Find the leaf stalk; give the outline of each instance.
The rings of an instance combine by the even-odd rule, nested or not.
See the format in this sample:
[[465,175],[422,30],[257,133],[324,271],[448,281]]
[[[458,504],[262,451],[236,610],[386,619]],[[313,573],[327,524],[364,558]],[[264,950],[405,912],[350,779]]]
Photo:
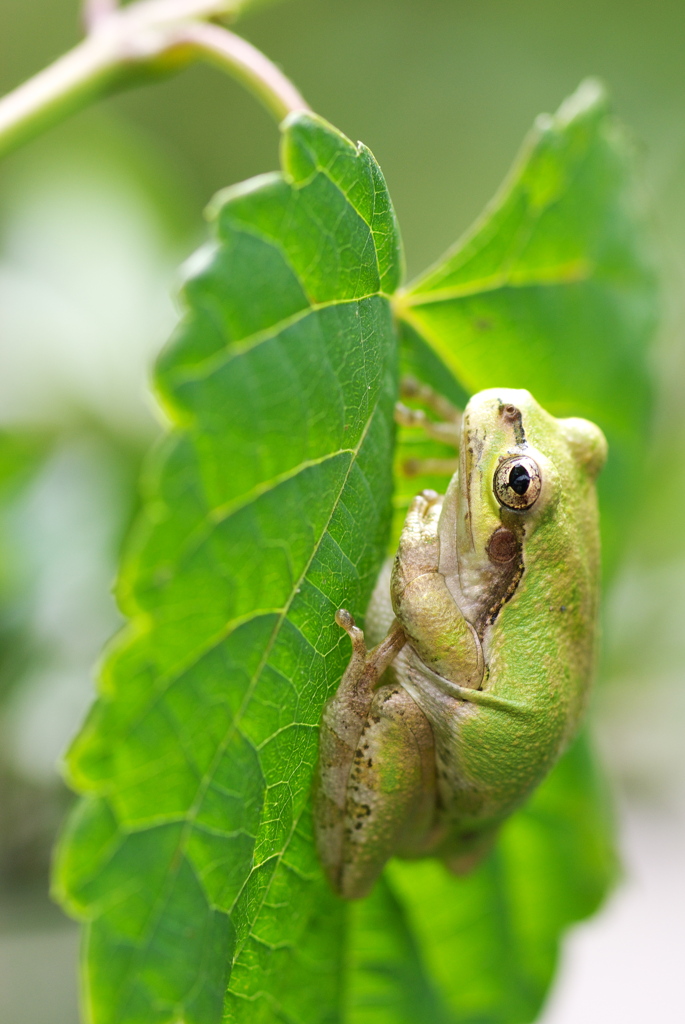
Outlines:
[[84,0],[83,11],[83,21],[87,32],[89,33],[94,30],[108,17],[115,11],[118,5],[117,0]]
[[0,157],[17,148],[41,132],[99,97],[113,92],[137,71],[175,71],[198,59],[205,59],[234,77],[258,98],[279,122],[290,112],[309,108],[297,89],[267,57],[245,40],[208,19],[236,14],[249,0],[142,0],[120,9],[113,0],[89,0],[83,8],[88,34],[80,44],[0,100]]

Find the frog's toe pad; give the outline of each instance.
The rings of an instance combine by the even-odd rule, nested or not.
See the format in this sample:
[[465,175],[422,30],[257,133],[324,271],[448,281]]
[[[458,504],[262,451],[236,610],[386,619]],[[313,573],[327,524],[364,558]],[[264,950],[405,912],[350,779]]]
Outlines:
[[356,627],[355,618],[345,609],[338,609],[335,614],[335,620],[338,625],[349,633]]

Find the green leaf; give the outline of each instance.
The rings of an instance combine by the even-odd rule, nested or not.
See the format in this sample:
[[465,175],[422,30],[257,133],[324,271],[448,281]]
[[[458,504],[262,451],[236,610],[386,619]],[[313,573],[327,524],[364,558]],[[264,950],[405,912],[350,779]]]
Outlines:
[[[392,862],[370,899],[346,906],[328,890],[312,849],[310,792],[321,706],[338,684],[350,648],[332,619],[341,604],[362,617],[388,538],[397,346],[389,305],[401,271],[398,235],[385,185],[372,156],[311,115],[285,123],[282,174],[267,175],[223,193],[213,205],[214,242],[194,259],[185,293],[189,311],[178,337],[159,363],[158,388],[174,428],[147,472],[144,512],[122,573],[118,595],[131,623],[106,660],[99,700],[68,757],[71,783],[84,794],[59,847],[54,888],[66,907],[87,922],[86,993],[91,1024],[491,1024],[521,1024],[535,1017],[551,978],[562,928],[594,911],[615,873],[606,800],[583,738],[507,826],[491,856],[473,875],[457,880],[436,861]],[[614,456],[607,491],[611,537],[639,463],[649,396],[643,347],[655,310],[653,281],[641,254],[627,146],[596,87],[588,86],[540,126],[505,190],[475,231],[437,267],[394,301],[401,319],[402,366],[461,405],[469,391],[496,384],[528,387],[553,413],[594,417],[608,432]],[[451,454],[402,430],[399,456]],[[398,486],[396,508],[425,485],[445,489],[440,476],[420,476]]]
[[377,884],[369,898],[350,904],[348,911],[347,931],[345,1003],[342,1019],[347,1024],[450,1024],[453,1019],[424,965],[420,948],[404,907],[389,884],[386,873]]
[[602,88],[588,81],[551,117],[541,117],[504,187],[476,226],[432,268],[398,297],[397,311],[434,350],[468,393],[499,385],[527,388],[553,415],[589,417],[605,429],[611,456],[600,482],[603,503],[605,556],[610,564],[617,556],[639,487],[650,408],[650,381],[645,353],[656,316],[655,280],[645,253],[644,232],[634,178],[632,147],[608,109]]
[[394,217],[382,176],[370,153],[313,116],[299,115],[284,125],[282,174],[267,175],[223,193],[213,205],[214,243],[194,259],[185,292],[188,312],[178,336],[159,363],[157,384],[174,429],[152,461],[146,482],[144,513],[119,581],[120,602],[131,623],[106,660],[99,699],[69,754],[69,779],[85,796],[62,837],[55,875],[56,893],[69,910],[86,921],[86,999],[93,1024],[214,1023],[221,1020],[322,1022],[337,1019],[344,908],[325,886],[311,843],[310,791],[321,705],[338,684],[350,647],[333,618],[341,604],[362,616],[385,548],[389,516],[397,348],[387,296],[397,287],[401,261]]

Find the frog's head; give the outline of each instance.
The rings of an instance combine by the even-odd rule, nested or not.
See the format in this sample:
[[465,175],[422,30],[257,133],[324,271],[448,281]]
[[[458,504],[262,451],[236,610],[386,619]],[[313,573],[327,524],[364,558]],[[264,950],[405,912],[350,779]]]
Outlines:
[[594,550],[588,554],[597,561],[594,481],[606,458],[606,440],[597,426],[583,419],[557,419],[545,411],[526,390],[495,388],[475,394],[464,411],[459,470],[448,487],[440,525],[441,567],[465,614],[481,634],[515,592],[524,572],[567,572],[569,559],[576,561],[589,544]]

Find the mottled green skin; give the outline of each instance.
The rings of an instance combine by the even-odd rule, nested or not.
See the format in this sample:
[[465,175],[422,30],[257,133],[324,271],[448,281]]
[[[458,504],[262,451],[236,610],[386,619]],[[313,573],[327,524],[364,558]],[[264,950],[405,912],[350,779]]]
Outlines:
[[[409,510],[390,580],[380,581],[367,616],[367,633],[381,636],[395,619],[407,640],[374,691],[368,660],[360,689],[361,669],[350,664],[343,686],[368,695],[352,729],[358,761],[372,751],[374,768],[365,772],[375,800],[360,824],[354,817],[360,802],[357,783],[348,783],[346,810],[341,801],[336,850],[319,827],[319,851],[335,887],[349,898],[365,894],[391,852],[406,856],[438,855],[455,871],[469,870],[489,848],[498,827],[544,777],[576,731],[585,703],[595,661],[599,578],[599,540],[595,480],[607,453],[600,429],[582,419],[557,420],[542,409],[527,391],[493,388],[471,398],[463,418],[459,467],[444,498],[429,491],[417,497]],[[542,480],[540,494],[530,508],[514,511],[499,504],[492,483],[500,463],[521,455],[534,459]],[[381,737],[369,716],[372,697],[375,705],[406,706],[408,719],[419,709],[431,729],[433,762],[423,738],[419,760],[414,732],[404,728],[403,711]],[[403,791],[401,803],[422,809],[415,821],[388,828],[400,800],[389,769],[400,760],[405,777],[414,779],[412,799]],[[354,753],[338,747],[319,770],[322,788],[335,776],[339,790],[345,777],[354,778]],[[350,729],[350,711],[336,697],[326,709],[323,739]]]

